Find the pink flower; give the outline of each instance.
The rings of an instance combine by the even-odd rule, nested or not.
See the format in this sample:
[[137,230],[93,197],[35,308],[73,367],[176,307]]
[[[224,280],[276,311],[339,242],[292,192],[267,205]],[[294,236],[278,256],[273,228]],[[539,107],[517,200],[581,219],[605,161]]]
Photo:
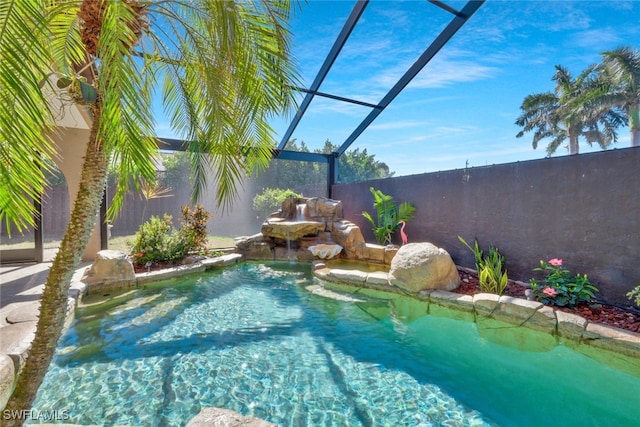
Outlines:
[[558,293],[555,289],[548,287],[541,292],[550,297],[555,297]]
[[563,260],[562,259],[554,258],[548,261],[548,263],[552,266],[558,267],[563,265]]

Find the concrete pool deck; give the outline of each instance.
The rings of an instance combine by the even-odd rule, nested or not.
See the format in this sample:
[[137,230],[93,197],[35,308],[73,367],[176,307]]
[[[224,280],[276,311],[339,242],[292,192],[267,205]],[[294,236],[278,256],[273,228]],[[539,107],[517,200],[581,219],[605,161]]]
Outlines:
[[[0,407],[4,408],[15,384],[17,373],[26,360],[31,343],[35,335],[41,297],[51,262],[4,265],[0,266]],[[77,285],[70,290],[69,308],[73,308],[80,291]],[[89,263],[82,263],[73,276],[73,282],[78,283]],[[74,311],[69,309],[70,315]]]
[[[442,291],[424,291],[411,297],[426,303],[425,313],[437,314],[442,308],[453,309],[472,321],[489,318],[540,331],[556,337],[557,341],[604,363],[640,377],[640,334],[603,325],[589,322],[581,317],[555,310],[538,302],[491,294],[480,294],[471,296]],[[41,294],[51,262],[36,264],[20,264],[0,266],[0,408],[4,407],[13,389],[17,373],[25,361],[35,332]],[[369,285],[369,291],[394,292],[391,286],[385,284],[384,272],[367,273],[356,270],[318,269],[313,273],[324,282],[320,287],[326,286],[328,292],[324,292],[316,286],[308,291],[327,297],[337,294],[344,296],[350,294],[348,290],[334,288],[332,284],[339,283],[363,291]],[[224,266],[239,262],[243,257],[238,254],[229,254],[192,265],[135,275],[138,285],[145,283]],[[80,280],[91,263],[83,263],[73,276],[69,301],[69,323],[73,318],[73,313],[79,299],[86,292],[86,285]]]

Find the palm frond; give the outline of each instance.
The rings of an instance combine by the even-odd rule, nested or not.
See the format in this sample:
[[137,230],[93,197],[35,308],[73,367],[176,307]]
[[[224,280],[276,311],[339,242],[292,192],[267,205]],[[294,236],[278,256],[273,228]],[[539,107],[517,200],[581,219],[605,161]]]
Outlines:
[[[117,158],[116,170],[120,176],[134,176],[137,189],[142,181],[152,185],[156,178],[154,159],[157,153],[157,140],[149,135],[154,135],[154,120],[151,107],[151,91],[156,83],[155,74],[148,70],[146,60],[130,55],[130,49],[137,36],[132,29],[131,22],[136,19],[134,11],[127,2],[106,2],[103,14],[102,28],[97,49],[100,61],[96,84],[101,97],[102,113],[98,135],[108,156],[113,155]],[[131,183],[130,179],[118,179],[118,186],[109,211],[109,217],[113,218],[121,208]]]
[[[164,107],[172,126],[181,137],[189,142],[187,148],[191,153],[195,201],[201,196],[207,187],[208,170],[213,169],[216,180],[216,198],[219,205],[226,206],[232,202],[237,193],[236,188],[245,176],[265,168],[270,157],[273,146],[273,132],[267,121],[269,117],[291,107],[294,99],[290,88],[295,86],[297,77],[289,57],[288,36],[283,22],[289,15],[289,2],[206,2],[160,3],[151,6],[150,12],[158,12],[155,19],[170,22],[182,22],[180,27],[163,26],[165,34],[148,37],[147,43],[154,46],[153,51],[162,56],[170,57],[172,61],[163,61],[156,64],[162,83]],[[173,37],[166,37],[170,31]]]
[[50,158],[53,152],[53,147],[48,136],[52,123],[52,116],[41,88],[49,84],[47,78],[50,73],[50,62],[46,47],[47,36],[46,2],[33,0],[11,0],[0,2],[0,221],[4,222],[9,231],[12,225],[20,231],[32,225],[35,212],[33,200],[39,198],[45,186],[45,176],[41,168],[45,163],[42,158]]

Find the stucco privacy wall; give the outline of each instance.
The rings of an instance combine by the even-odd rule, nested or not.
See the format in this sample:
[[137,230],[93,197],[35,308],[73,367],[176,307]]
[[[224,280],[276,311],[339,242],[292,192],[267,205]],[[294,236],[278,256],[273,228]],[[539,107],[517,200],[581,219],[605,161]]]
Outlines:
[[343,201],[344,217],[360,226],[368,242],[375,240],[370,226],[361,214],[364,210],[375,213],[369,187],[373,186],[392,196],[397,203],[407,201],[417,206],[416,215],[405,227],[411,241],[428,241],[446,249],[458,265],[473,267],[474,261],[472,253],[458,241],[458,234],[471,243],[476,237],[483,248],[495,245],[505,257],[510,278],[527,281],[535,274],[531,271],[542,260],[562,258],[566,267],[573,273],[585,273],[601,289],[600,297],[610,302],[630,304],[625,294],[640,282],[640,146],[601,152],[409,176],[333,186],[332,198]]
[[[56,146],[57,157],[54,159],[66,178],[69,195],[69,204],[73,207],[80,183],[82,166],[87,144],[89,139],[89,129],[58,127],[56,131],[52,134],[52,138]],[[100,226],[98,216],[98,212],[96,212],[96,223],[86,249],[82,257],[83,260],[93,260],[96,254],[100,249]]]

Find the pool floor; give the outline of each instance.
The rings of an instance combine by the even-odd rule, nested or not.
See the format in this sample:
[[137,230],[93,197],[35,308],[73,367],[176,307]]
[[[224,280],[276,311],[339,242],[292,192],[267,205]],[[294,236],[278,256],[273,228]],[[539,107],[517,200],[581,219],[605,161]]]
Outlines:
[[[205,273],[143,287],[124,299],[117,299],[79,309],[76,320],[63,338],[33,408],[39,411],[65,411],[69,423],[107,425],[182,426],[205,407],[222,407],[284,426],[537,426],[632,426],[640,419],[640,378],[616,371],[558,344],[542,351],[524,351],[485,340],[476,323],[420,313],[425,304],[405,297],[344,302],[312,295],[304,287],[316,282],[308,265],[283,263],[246,263],[215,273]],[[531,331],[531,341],[541,338],[539,333]]]

